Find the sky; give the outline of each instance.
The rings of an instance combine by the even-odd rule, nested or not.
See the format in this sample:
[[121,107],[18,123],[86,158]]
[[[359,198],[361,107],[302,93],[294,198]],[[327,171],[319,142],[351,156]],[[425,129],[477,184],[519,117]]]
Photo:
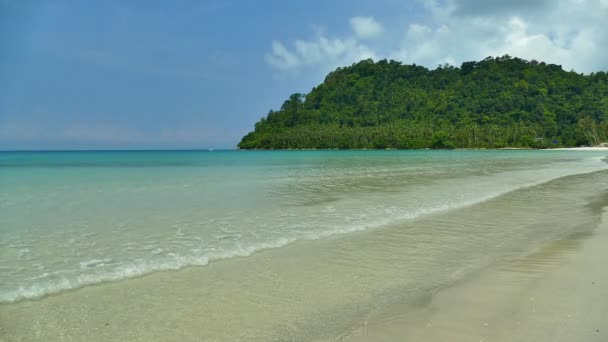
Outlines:
[[564,69],[584,73],[608,70],[608,0],[373,0],[319,0],[297,1],[254,0],[154,1],[0,0],[0,150],[28,149],[163,149],[234,148],[242,136],[271,109],[278,109],[289,95],[296,92],[305,93],[321,82],[329,71],[365,59],[392,59],[433,68],[446,63],[457,66],[463,62],[507,54],[562,65]]

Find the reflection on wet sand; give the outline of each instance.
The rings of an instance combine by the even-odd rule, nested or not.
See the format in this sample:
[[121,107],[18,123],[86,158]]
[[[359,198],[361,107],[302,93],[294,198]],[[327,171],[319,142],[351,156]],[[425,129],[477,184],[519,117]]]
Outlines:
[[563,238],[546,244],[537,250],[523,257],[500,263],[498,267],[485,270],[461,283],[428,296],[415,312],[402,311],[402,307],[396,306],[386,315],[386,319],[364,325],[339,340],[354,341],[563,341],[606,341],[608,338],[602,328],[608,326],[608,275],[605,270],[605,263],[608,259],[608,252],[605,247],[608,243],[608,209],[594,230],[578,231]]
[[593,341],[596,335],[586,336],[585,331],[605,327],[607,288],[590,284],[608,284],[604,262],[607,258],[605,224],[596,229],[604,204],[598,194],[608,187],[606,171],[558,179],[540,186],[521,189],[473,206],[407,221],[392,226],[318,240],[295,243],[285,247],[172,272],[160,272],[142,277],[69,291],[36,300],[0,305],[0,337],[7,340],[38,341],[271,341],[555,341],[566,335],[572,340]]

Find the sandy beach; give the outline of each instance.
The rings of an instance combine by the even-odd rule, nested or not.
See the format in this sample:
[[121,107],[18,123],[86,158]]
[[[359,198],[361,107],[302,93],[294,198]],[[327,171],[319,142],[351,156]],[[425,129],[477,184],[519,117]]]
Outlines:
[[508,1],[456,0],[266,1],[34,1],[0,0],[0,317],[0,342],[608,342],[608,0]]
[[540,185],[522,189],[459,210],[440,213],[386,227],[311,241],[301,241],[282,248],[265,250],[250,255],[211,263],[204,267],[193,267],[89,286],[36,299],[0,304],[0,341],[385,341],[605,341],[608,311],[608,276],[603,265],[607,259],[608,227],[602,210],[608,203],[605,192],[608,186],[605,170],[592,173],[565,177]]
[[608,147],[602,146],[595,146],[593,147],[577,147],[559,148],[547,149],[545,150],[565,151],[608,151]]
[[608,275],[605,265],[608,255],[605,247],[608,243],[608,212],[605,212],[598,228],[590,233],[577,233],[546,244],[530,254],[511,261],[502,263],[477,275],[468,281],[437,292],[421,309],[406,314],[402,307],[396,306],[382,319],[374,322],[367,322],[343,340],[348,341],[505,341],[606,341],[608,332]]

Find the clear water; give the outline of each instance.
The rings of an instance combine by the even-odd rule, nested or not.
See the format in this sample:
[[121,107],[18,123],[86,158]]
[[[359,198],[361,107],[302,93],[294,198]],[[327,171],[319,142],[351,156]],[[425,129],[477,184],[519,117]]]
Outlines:
[[541,151],[219,151],[150,151],[100,152],[0,152],[0,302],[10,302],[102,282],[123,279],[157,271],[207,265],[210,261],[240,256],[245,257],[260,249],[280,247],[295,241],[319,239],[333,235],[371,229],[441,211],[452,210],[488,200],[502,194],[564,176],[607,169],[603,152]]

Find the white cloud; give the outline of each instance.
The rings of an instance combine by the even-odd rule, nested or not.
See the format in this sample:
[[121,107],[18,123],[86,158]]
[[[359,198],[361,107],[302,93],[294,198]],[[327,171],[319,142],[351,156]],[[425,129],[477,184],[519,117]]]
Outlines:
[[[605,57],[608,53],[608,27],[602,24],[607,18],[599,9],[599,2],[595,0],[582,2],[577,4],[566,0],[546,4],[543,17],[539,17],[529,11],[540,10],[537,3],[534,7],[522,4],[519,8],[512,3],[506,12],[519,14],[509,15],[503,12],[507,10],[502,3],[498,8],[502,10],[493,12],[487,7],[482,14],[463,14],[457,11],[439,20],[435,17],[436,25],[450,28],[440,33],[437,28],[430,37],[416,44],[407,44],[408,56],[421,59],[407,60],[406,62],[421,63],[431,67],[435,66],[434,61],[452,57],[457,64],[467,60],[479,60],[489,56],[497,56],[507,54],[528,59],[534,59],[563,65],[565,69],[574,69],[582,73],[608,69],[608,61]],[[428,45],[439,47],[433,54],[428,51]],[[469,6],[472,1],[467,0]]]
[[266,61],[271,65],[283,71],[295,70],[308,67],[317,67],[322,66],[323,71],[325,72],[332,68],[347,65],[360,60],[370,58],[378,58],[370,48],[351,37],[343,39],[331,39],[321,35],[312,40],[296,40],[293,44],[293,48],[290,52],[282,43],[274,41],[272,52],[266,55]]
[[355,34],[358,38],[364,39],[377,37],[383,33],[383,28],[381,24],[372,17],[366,17],[358,16],[350,19],[350,24]]
[[[562,65],[566,69],[574,69],[579,72],[589,72],[608,69],[608,27],[605,23],[608,18],[608,0],[583,0],[577,1],[563,0],[530,2],[522,0],[507,2],[495,0],[420,0],[426,12],[418,15],[416,21],[405,22],[405,26],[389,28],[384,26],[372,17],[357,17],[349,19],[354,33],[349,36],[329,39],[327,32],[311,40],[296,40],[291,48],[276,49],[273,43],[273,50],[267,61],[278,69],[291,71],[314,67],[324,72],[336,67],[350,64],[364,58],[386,58],[399,60],[405,63],[414,63],[433,68],[446,62],[458,65],[465,61],[480,60],[488,56],[500,56],[506,54],[528,59],[534,59]],[[387,44],[386,39],[380,40],[367,39],[384,33],[386,37],[393,37],[393,42]]]
[[416,40],[423,39],[425,38],[432,33],[432,29],[428,26],[419,24],[410,24],[407,32],[407,36],[409,39]]
[[299,58],[295,55],[288,51],[282,43],[278,41],[272,41],[272,53],[266,55],[266,61],[270,64],[280,69],[288,69],[297,67],[301,64]]

